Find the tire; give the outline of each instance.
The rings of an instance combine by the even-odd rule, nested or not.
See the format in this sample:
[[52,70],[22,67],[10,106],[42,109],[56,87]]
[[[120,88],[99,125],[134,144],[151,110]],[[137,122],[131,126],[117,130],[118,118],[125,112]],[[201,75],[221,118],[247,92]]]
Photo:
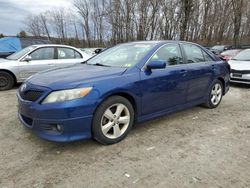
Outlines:
[[125,98],[120,96],[112,96],[105,100],[97,109],[94,115],[92,125],[92,131],[94,139],[101,143],[106,145],[113,144],[119,142],[125,138],[131,129],[133,125],[134,121],[134,109],[130,102]]
[[15,81],[12,75],[7,72],[0,71],[0,91],[7,90],[11,89],[14,85]]
[[209,97],[208,95],[207,101],[204,105],[205,107],[210,108],[210,109],[215,108],[219,105],[221,101],[223,96],[223,92],[224,90],[222,82],[219,80],[215,80],[211,85],[209,92]]

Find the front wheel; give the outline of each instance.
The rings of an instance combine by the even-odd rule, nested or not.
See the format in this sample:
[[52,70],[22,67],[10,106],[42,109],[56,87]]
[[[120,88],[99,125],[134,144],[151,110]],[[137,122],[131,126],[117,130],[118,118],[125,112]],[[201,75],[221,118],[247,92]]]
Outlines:
[[219,80],[215,80],[217,81],[214,81],[211,88],[210,89],[208,100],[205,105],[206,107],[211,108],[216,108],[220,103],[222,99],[223,93],[223,86],[221,81]]
[[7,72],[0,71],[0,91],[7,90],[11,89],[14,85],[15,82],[13,76]]
[[113,144],[118,142],[125,138],[132,127],[132,126],[134,122],[134,109],[130,102],[125,98],[120,96],[112,96],[103,102],[97,109],[94,115],[92,128],[93,136],[97,141],[103,144]]

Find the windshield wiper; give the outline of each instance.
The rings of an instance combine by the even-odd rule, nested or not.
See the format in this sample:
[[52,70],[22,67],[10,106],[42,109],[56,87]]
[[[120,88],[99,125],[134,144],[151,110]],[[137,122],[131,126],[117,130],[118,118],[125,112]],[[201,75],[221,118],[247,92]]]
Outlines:
[[87,60],[82,62],[80,63],[82,64],[87,64]]
[[99,63],[95,63],[97,64],[89,64],[91,65],[102,66],[107,67],[111,67],[108,65],[103,64]]

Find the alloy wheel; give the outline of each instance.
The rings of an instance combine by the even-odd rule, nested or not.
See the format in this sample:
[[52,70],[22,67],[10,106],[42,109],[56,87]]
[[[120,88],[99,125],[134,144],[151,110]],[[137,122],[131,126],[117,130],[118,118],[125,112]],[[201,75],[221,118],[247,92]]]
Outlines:
[[211,100],[212,104],[216,106],[217,105],[218,105],[222,97],[222,88],[221,84],[217,83],[213,86],[211,93]]
[[121,103],[116,103],[118,104],[115,104],[106,109],[101,119],[101,128],[102,132],[107,138],[114,139],[118,138],[123,135],[128,128],[128,127],[130,123],[130,113],[128,109],[125,105]]

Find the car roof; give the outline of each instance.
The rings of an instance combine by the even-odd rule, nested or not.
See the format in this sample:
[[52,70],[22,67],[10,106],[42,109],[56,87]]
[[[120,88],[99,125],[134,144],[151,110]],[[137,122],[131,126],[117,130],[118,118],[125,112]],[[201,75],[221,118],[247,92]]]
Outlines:
[[200,45],[199,44],[187,41],[175,40],[153,40],[149,41],[139,41],[127,42],[129,43],[133,43],[137,44],[135,43],[142,44],[148,43],[151,44],[158,44],[173,43],[187,43],[196,45]]
[[53,44],[34,44],[36,45],[32,45],[30,46],[41,47],[51,47],[49,46],[54,47],[66,47],[78,49],[75,47],[67,45]]

